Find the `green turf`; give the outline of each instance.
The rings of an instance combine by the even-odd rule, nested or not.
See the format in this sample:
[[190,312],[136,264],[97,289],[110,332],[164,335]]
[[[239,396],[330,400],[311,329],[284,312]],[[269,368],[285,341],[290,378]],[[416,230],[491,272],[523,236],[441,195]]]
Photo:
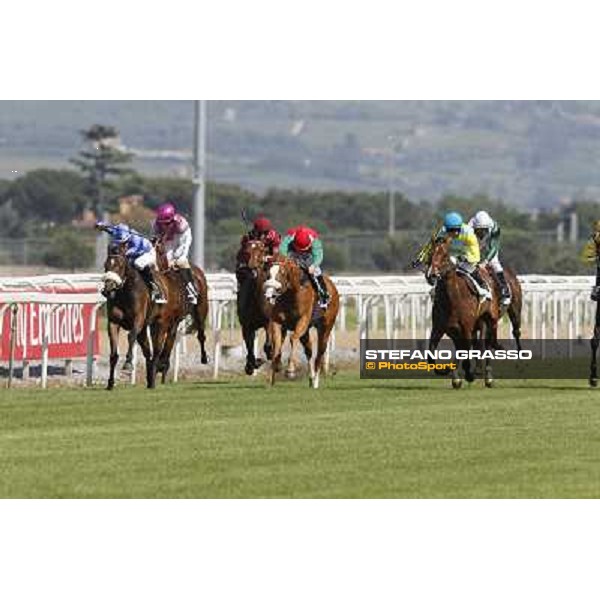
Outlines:
[[310,392],[305,381],[283,382],[269,389],[261,377],[169,385],[153,391],[122,386],[110,394],[100,389],[0,390],[0,497],[159,497],[238,498],[273,497],[316,498],[425,498],[600,497],[600,391],[587,389],[585,382],[499,382],[494,390],[485,390],[479,383],[461,391],[450,390],[445,379],[420,383],[397,381],[361,381],[355,373],[343,373],[327,381],[322,389]]

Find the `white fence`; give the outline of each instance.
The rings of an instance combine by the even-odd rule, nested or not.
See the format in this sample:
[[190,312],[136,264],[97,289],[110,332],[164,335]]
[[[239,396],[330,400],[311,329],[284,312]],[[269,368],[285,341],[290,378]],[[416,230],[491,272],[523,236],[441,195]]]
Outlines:
[[[388,338],[404,337],[427,338],[429,334],[431,310],[430,288],[421,275],[405,276],[362,276],[333,278],[340,293],[341,306],[336,328],[338,332],[348,331],[351,325],[356,328],[357,339],[368,338],[374,331]],[[590,291],[595,282],[595,277],[529,275],[520,277],[524,293],[523,328],[526,337],[546,339],[589,337],[593,328],[595,304],[589,300]],[[74,274],[15,278],[0,278],[0,337],[2,334],[3,311],[15,304],[34,303],[55,307],[68,303],[92,304],[95,312],[105,301],[97,291],[83,294],[65,293],[69,290],[99,288],[101,274]],[[221,337],[225,314],[232,328],[235,317],[236,279],[232,273],[207,274],[209,289],[209,324],[213,333],[212,366],[213,376],[218,377],[221,360]],[[48,361],[47,352],[47,323],[43,339],[42,370],[42,385],[46,386]],[[94,379],[95,362],[90,342],[88,351],[86,381],[90,385]],[[181,340],[177,345],[174,358],[174,379],[178,376],[179,362],[182,346]],[[500,337],[510,337],[509,323],[502,323]],[[335,352],[335,335],[332,335],[330,351]]]

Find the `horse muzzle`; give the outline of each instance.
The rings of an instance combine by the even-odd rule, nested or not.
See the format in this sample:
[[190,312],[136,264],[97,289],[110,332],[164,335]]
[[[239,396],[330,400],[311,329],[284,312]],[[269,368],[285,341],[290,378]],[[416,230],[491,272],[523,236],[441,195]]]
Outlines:
[[103,274],[102,279],[103,284],[101,290],[100,288],[100,293],[106,297],[109,298],[113,297],[117,290],[122,286],[124,282],[122,278],[116,273],[112,271],[108,271]]

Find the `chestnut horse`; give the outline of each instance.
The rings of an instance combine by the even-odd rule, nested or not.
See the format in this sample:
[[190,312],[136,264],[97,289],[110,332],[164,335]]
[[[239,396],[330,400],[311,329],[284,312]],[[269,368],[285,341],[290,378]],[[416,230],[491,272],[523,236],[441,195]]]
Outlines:
[[[263,327],[267,331],[268,320],[264,311],[263,300],[261,294],[262,286],[267,276],[267,250],[265,244],[259,240],[249,240],[242,247],[238,256],[240,261],[236,269],[236,277],[238,282],[237,305],[237,314],[242,330],[242,334],[246,348],[246,359],[245,370],[246,374],[251,375],[262,365],[263,361],[255,356],[255,344],[256,332]],[[264,346],[265,355],[270,359],[272,350],[268,336]]]
[[[497,343],[496,331],[500,310],[497,290],[493,287],[489,273],[484,272],[483,277],[492,291],[492,300],[480,300],[471,281],[463,274],[459,274],[456,268],[456,264],[451,258],[449,252],[450,238],[433,242],[430,263],[426,273],[428,280],[437,280],[432,313],[432,328],[429,341],[429,350],[434,351],[444,334],[451,338],[457,350],[468,350],[483,345],[487,348],[495,347]],[[462,363],[466,380],[471,383],[475,377],[470,360],[466,359]],[[485,384],[489,387],[493,384],[490,361],[486,360],[485,371]],[[456,369],[452,373],[452,386],[458,389],[463,383]]]
[[[164,383],[169,366],[169,359],[179,323],[189,311],[182,289],[179,276],[173,273],[165,274],[156,273],[156,280],[162,287],[167,299],[167,304],[156,304],[151,301],[148,288],[139,273],[129,262],[125,254],[125,244],[111,246],[104,266],[103,285],[102,293],[107,297],[108,332],[110,347],[110,371],[106,389],[112,390],[114,386],[116,365],[118,361],[118,339],[121,328],[128,331],[128,348],[123,370],[132,370],[133,348],[136,340],[140,344],[146,363],[147,388],[154,388],[156,383],[156,372],[160,371]],[[201,344],[202,362],[206,361],[206,354],[204,350],[204,324],[207,308],[199,303],[191,313],[198,330],[198,337]],[[151,334],[152,346],[148,342],[148,330]]]
[[[318,294],[301,267],[292,258],[280,257],[274,261],[269,270],[269,278],[263,283],[265,311],[269,318],[268,332],[273,348],[271,375],[271,384],[275,384],[275,376],[281,367],[283,338],[286,330],[291,332],[290,337],[291,349],[286,373],[291,379],[296,375],[296,357],[299,341],[303,346],[310,370],[309,385],[315,389],[319,387],[319,377],[330,334],[335,323],[339,308],[339,295],[337,289],[329,277],[324,278],[331,299],[326,309],[318,307]],[[313,366],[312,360],[313,351],[309,329],[314,326],[317,331],[317,352]]]

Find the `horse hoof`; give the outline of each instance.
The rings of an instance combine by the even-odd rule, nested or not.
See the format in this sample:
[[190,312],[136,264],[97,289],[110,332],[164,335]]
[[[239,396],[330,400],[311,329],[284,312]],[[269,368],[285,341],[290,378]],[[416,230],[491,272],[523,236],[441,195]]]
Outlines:
[[113,385],[109,384],[108,384],[105,389],[107,391],[112,391],[114,388],[114,383]]
[[134,367],[133,366],[132,362],[130,362],[128,361],[124,363],[121,370],[124,372],[132,372]]
[[244,371],[245,370],[246,375],[253,375],[254,371],[254,367],[252,364],[246,363]]
[[599,379],[590,377],[589,381],[589,385],[592,387],[597,387],[598,385],[598,380]]
[[459,389],[462,387],[462,383],[463,383],[462,379],[453,379],[452,382],[452,387],[455,389]]
[[494,387],[494,380],[492,379],[486,379],[485,382],[485,386],[486,388],[490,388]]
[[208,364],[208,359],[207,355],[202,355],[201,358],[201,364]]
[[285,373],[286,378],[290,380],[295,380],[297,376],[295,371],[286,370]]

